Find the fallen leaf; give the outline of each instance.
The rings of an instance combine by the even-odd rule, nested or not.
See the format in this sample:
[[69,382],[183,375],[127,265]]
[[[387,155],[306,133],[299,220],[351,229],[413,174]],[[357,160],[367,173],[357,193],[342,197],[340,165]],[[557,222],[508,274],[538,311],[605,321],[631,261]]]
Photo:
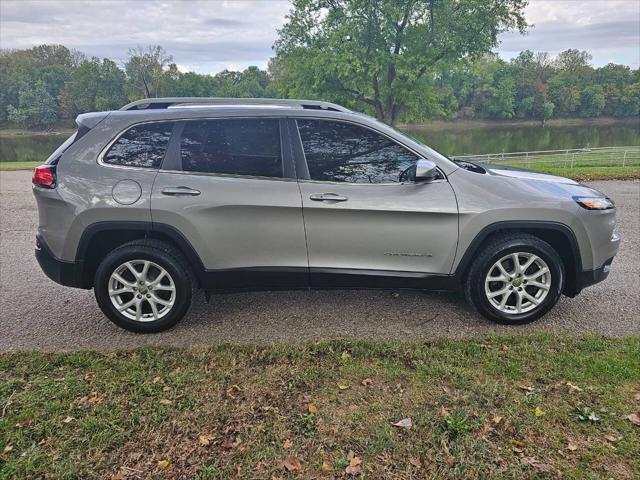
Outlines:
[[173,405],[174,402],[172,400],[168,399],[161,399],[159,402],[160,404],[165,405]]
[[578,447],[577,445],[571,442],[569,442],[567,448],[570,451],[576,451]]
[[293,443],[290,439],[286,439],[283,444],[283,448],[286,449],[290,449],[293,447]]
[[439,415],[442,417],[448,417],[450,414],[448,410],[443,406],[441,406],[439,410]]
[[446,457],[446,462],[449,466],[453,466],[455,463],[455,457],[451,455],[450,455]]
[[63,423],[67,424],[74,420],[74,418],[70,416],[67,416],[63,421]]
[[531,466],[537,470],[541,472],[549,472],[553,469],[550,465],[543,463],[537,460],[536,458],[532,457],[524,457],[521,459],[522,463],[527,464]]
[[524,384],[517,384],[518,388],[519,388],[526,391],[530,392],[534,391],[534,387],[529,386]]
[[86,381],[91,382],[93,380],[94,374],[93,372],[87,372],[87,373],[84,378]]
[[640,402],[640,392],[634,394],[634,398],[635,400]]
[[534,414],[537,417],[545,416],[546,412],[542,410],[538,405],[535,409]]
[[11,445],[6,445],[4,448],[3,453],[8,453],[12,451],[13,450],[13,446]]
[[288,456],[283,462],[282,464],[285,469],[290,472],[295,471],[302,471],[302,466],[300,461],[294,456]]
[[507,351],[511,348],[508,345],[504,344],[502,344],[501,347],[502,351]]
[[417,458],[413,457],[409,457],[409,463],[415,467],[419,469],[422,465],[420,460]]
[[581,391],[583,389],[575,385],[568,381],[565,383],[569,388],[570,390]]
[[157,384],[156,383],[160,382],[161,378],[161,377],[158,376],[154,378],[152,382],[153,384]]
[[525,443],[521,441],[514,439],[512,439],[511,442],[512,446],[513,444],[513,449],[516,453],[520,453],[524,451]]
[[622,439],[623,437],[622,435],[618,435],[608,434],[609,435],[605,435],[605,439],[613,443],[618,441]]
[[241,388],[236,384],[235,384],[231,386],[226,390],[227,395],[231,397],[231,398],[235,398],[236,397],[232,394],[235,392],[240,392],[241,390]]
[[393,423],[393,426],[409,429],[411,429],[413,425],[412,422],[411,418],[405,418],[395,423]]
[[163,393],[164,392],[168,392],[172,390],[173,389],[169,386],[166,386],[162,388]]
[[349,389],[349,385],[341,384],[339,384],[337,385],[340,390],[344,390]]
[[371,378],[366,378],[362,380],[361,383],[363,386],[367,386],[372,384],[372,382]]
[[495,415],[492,420],[494,424],[498,424],[502,421],[503,417],[498,415]]
[[362,469],[361,465],[362,461],[359,457],[354,456],[350,461],[349,465],[345,468],[345,473],[346,473],[353,476],[358,475],[361,473]]
[[199,444],[203,446],[208,446],[213,438],[211,435],[200,435],[198,438]]
[[326,473],[332,472],[333,470],[332,466],[326,461],[323,461],[322,465],[321,466],[321,470]]
[[630,421],[634,424],[640,426],[640,417],[639,415],[634,413],[627,416],[624,418]]
[[166,469],[171,465],[170,461],[166,460],[161,460],[159,461],[158,462],[158,468],[162,469],[162,470]]
[[308,405],[308,412],[312,414],[314,414],[318,412],[318,409],[316,405],[312,403]]

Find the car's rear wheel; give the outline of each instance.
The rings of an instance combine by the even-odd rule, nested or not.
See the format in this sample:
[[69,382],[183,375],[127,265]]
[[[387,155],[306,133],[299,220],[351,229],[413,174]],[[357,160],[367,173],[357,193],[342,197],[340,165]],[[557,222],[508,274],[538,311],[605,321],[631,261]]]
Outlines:
[[117,325],[131,331],[145,333],[159,332],[171,328],[188,312],[195,284],[188,266],[180,253],[168,244],[154,240],[133,241],[116,249],[103,260],[96,271],[94,290],[98,304],[107,317]]
[[470,267],[465,284],[465,293],[468,299],[482,315],[496,322],[506,324],[520,324],[532,322],[547,313],[559,299],[564,285],[564,267],[561,259],[555,250],[546,242],[532,235],[515,233],[497,236],[485,245]]

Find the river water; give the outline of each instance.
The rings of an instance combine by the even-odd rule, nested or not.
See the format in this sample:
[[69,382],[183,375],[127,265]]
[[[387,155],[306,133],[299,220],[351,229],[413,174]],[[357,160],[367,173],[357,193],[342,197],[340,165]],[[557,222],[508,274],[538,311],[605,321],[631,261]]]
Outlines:
[[[508,126],[472,127],[455,126],[455,128],[405,127],[406,132],[445,155],[456,155],[579,148],[605,146],[621,146],[640,145],[640,124],[625,124],[616,124],[580,126]],[[16,136],[0,136],[0,162],[31,161],[43,161],[63,142],[67,135],[18,135]]]

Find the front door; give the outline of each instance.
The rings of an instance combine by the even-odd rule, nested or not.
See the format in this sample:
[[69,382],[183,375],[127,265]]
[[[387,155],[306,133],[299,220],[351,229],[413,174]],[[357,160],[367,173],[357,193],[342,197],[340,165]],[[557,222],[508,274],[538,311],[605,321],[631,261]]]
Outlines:
[[417,287],[426,286],[425,279],[440,275],[449,275],[456,250],[458,230],[458,211],[454,193],[444,176],[429,183],[400,182],[401,173],[413,166],[419,156],[383,134],[360,125],[348,122],[314,119],[298,119],[297,123],[308,170],[308,178],[299,178],[312,283],[319,286],[386,286],[393,285]]
[[280,129],[280,120],[268,118],[228,119],[187,120],[178,124],[174,131],[168,153],[154,183],[151,201],[151,210],[154,227],[159,229],[168,225],[177,230],[188,240],[202,261],[206,274],[206,287],[213,289],[293,287],[308,284],[308,265],[300,195],[292,166],[284,159]]

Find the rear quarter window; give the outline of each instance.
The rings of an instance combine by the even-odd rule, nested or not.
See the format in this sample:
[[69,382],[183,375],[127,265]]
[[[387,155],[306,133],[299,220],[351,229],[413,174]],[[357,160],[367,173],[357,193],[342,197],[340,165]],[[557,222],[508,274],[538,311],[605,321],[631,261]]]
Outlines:
[[65,152],[75,141],[79,133],[75,132],[68,138],[49,156],[45,162],[46,165],[56,165],[62,156]]
[[121,166],[149,168],[160,168],[161,164],[166,152],[173,128],[174,122],[157,122],[132,126],[114,142],[103,157],[102,161],[106,164]]

